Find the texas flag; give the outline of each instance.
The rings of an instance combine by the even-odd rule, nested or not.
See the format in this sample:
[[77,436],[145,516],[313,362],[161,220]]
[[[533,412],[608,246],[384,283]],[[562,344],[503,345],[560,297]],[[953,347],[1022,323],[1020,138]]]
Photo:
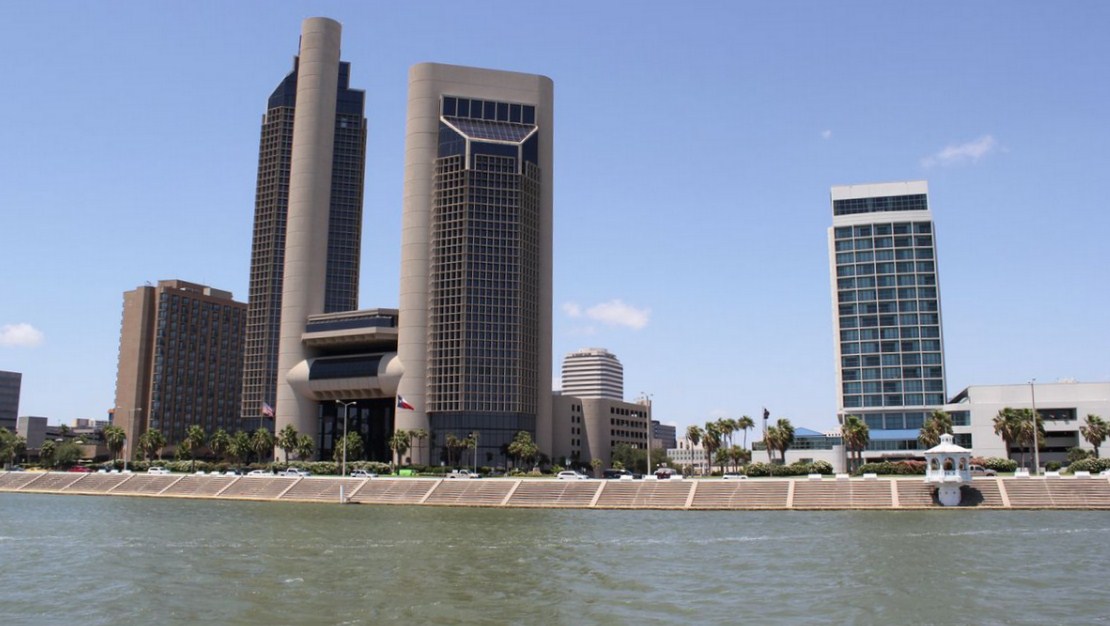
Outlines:
[[399,409],[414,410],[414,407],[403,398],[402,396],[398,395],[397,398],[397,408]]
[[263,402],[261,408],[261,412],[262,416],[269,418],[274,418],[274,410],[272,406],[265,402]]

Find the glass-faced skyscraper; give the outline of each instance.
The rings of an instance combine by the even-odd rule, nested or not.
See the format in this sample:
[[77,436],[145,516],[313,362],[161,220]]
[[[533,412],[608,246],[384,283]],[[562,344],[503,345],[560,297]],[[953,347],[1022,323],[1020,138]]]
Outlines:
[[553,83],[543,76],[428,63],[411,69],[407,133],[398,354],[405,369],[398,392],[410,408],[398,408],[397,427],[405,430],[428,429],[435,444],[430,462],[438,462],[448,435],[463,438],[477,432],[481,463],[504,463],[504,448],[520,430],[531,433],[542,452],[551,453],[552,126]]
[[[289,189],[299,57],[295,57],[293,69],[271,94],[262,124],[257,182],[241,406],[241,416],[246,420],[258,419],[263,403],[275,407]],[[364,114],[365,92],[349,88],[350,64],[340,61],[338,68],[330,213],[328,230],[324,312],[352,311],[358,307],[358,294],[365,153],[367,132]]]
[[918,432],[929,413],[946,403],[943,339],[935,235],[926,181],[832,187],[833,224],[828,233],[833,301],[833,315],[839,416],[854,415],[863,418],[871,430],[871,450],[916,450]]

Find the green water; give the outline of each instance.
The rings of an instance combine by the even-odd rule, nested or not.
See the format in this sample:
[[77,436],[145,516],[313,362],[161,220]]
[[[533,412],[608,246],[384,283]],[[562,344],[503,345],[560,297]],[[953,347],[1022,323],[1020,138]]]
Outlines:
[[0,494],[0,624],[373,624],[383,622],[422,624],[681,624],[685,623],[996,624],[1090,623],[1110,617],[1109,565],[1110,515],[1104,512],[1051,511],[821,512],[718,512],[527,510],[319,505],[140,498]]

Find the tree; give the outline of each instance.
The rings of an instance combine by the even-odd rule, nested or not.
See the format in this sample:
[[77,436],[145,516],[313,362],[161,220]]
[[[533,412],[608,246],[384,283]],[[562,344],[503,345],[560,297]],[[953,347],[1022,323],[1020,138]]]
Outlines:
[[939,444],[941,434],[953,434],[953,421],[950,414],[941,410],[937,410],[932,412],[921,428],[919,434],[918,439],[925,448],[931,448]]
[[260,463],[271,463],[273,458],[274,440],[272,433],[265,427],[260,427],[250,437],[250,450],[255,453]]
[[1024,466],[1025,454],[1025,449],[1032,451],[1032,445],[1036,442],[1038,448],[1043,447],[1045,442],[1045,432],[1042,419],[1038,412],[1035,416],[1032,409],[1016,409],[1018,427],[1017,432],[1018,435],[1017,440],[1018,445],[1022,447],[1022,463]]
[[209,437],[208,445],[213,454],[221,460],[226,460],[226,456],[230,449],[231,437],[223,428],[219,428]]
[[533,441],[530,433],[526,431],[519,431],[511,442],[508,447],[508,453],[515,459],[517,459],[524,463],[531,464],[539,452],[538,447]]
[[795,430],[788,418],[779,418],[775,425],[768,428],[766,438],[770,440],[769,449],[772,447],[779,452],[783,464],[786,464],[785,456],[787,451],[792,445],[794,441]]
[[291,424],[287,424],[278,434],[276,440],[277,446],[283,450],[285,463],[288,464],[290,452],[296,449],[298,441],[298,432]]
[[207,440],[207,436],[201,426],[195,424],[188,427],[185,438],[178,444],[178,450],[188,456],[191,462],[190,471],[195,471],[195,465],[196,455],[203,446]]
[[401,429],[397,429],[389,439],[388,444],[393,453],[393,460],[395,465],[399,465],[401,457],[407,452],[410,446],[410,433]]
[[751,459],[751,451],[744,447],[734,445],[729,448],[728,454],[729,458],[734,464],[735,469],[738,471],[741,466],[750,463]]
[[744,438],[743,441],[743,448],[748,450],[748,431],[754,429],[755,423],[749,416],[745,415],[737,419],[737,429],[743,431]]
[[346,459],[349,461],[360,457],[363,449],[363,442],[361,437],[358,432],[349,432],[345,438],[340,438],[333,454],[333,460],[339,462],[343,460],[343,450],[346,449]]
[[0,427],[0,458],[6,461],[10,465],[14,465],[18,457],[25,453],[26,449],[26,440],[5,428]]
[[46,440],[40,445],[39,452],[39,459],[41,464],[47,467],[53,467],[55,463],[54,459],[57,445],[51,440]]
[[722,437],[720,427],[715,421],[706,423],[704,434],[702,438],[702,445],[706,453],[707,465],[707,473],[712,474],[713,462],[716,452],[721,447]]
[[[411,439],[416,441],[417,451],[421,442],[426,442],[429,438],[429,432],[425,429],[422,428],[409,431],[408,432]],[[430,458],[425,460],[430,461]]]
[[126,441],[126,433],[123,428],[117,425],[109,425],[103,428],[102,434],[112,456],[113,461],[118,459]]
[[67,468],[72,466],[80,460],[82,455],[80,446],[72,440],[67,440],[58,445],[53,453],[53,460],[54,464],[60,467]]
[[238,430],[231,436],[228,451],[229,455],[238,462],[243,463],[249,462],[250,457],[253,451],[251,435],[242,430]]
[[595,478],[601,478],[601,474],[602,462],[600,458],[594,458],[590,461],[590,465],[594,472]]
[[1000,410],[993,419],[993,430],[996,435],[1003,439],[1006,448],[1007,458],[1009,458],[1011,448],[1013,448],[1018,436],[1018,431],[1017,416],[1013,408],[1007,407]]
[[865,421],[854,415],[849,415],[845,417],[841,430],[842,437],[850,459],[854,454],[856,462],[852,470],[857,472],[863,461],[862,454],[869,442],[869,428]]
[[1099,448],[1110,434],[1110,425],[1100,417],[1094,414],[1088,414],[1086,417],[1086,424],[1080,426],[1080,432],[1084,439],[1093,446],[1095,458],[1099,458]]
[[312,436],[305,434],[303,434],[298,437],[296,452],[299,458],[303,461],[309,460],[315,452],[315,442]]

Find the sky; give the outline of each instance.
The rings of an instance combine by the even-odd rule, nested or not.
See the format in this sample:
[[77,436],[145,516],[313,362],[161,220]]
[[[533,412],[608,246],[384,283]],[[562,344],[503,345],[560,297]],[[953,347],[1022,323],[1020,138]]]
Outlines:
[[1110,170],[1110,3],[814,1],[636,2],[416,2],[74,2],[9,0],[0,4],[0,58],[6,58],[0,110],[0,369],[24,373],[19,414],[47,416],[53,424],[106,415],[113,406],[123,292],[171,278],[204,283],[246,300],[260,125],[269,94],[291,69],[303,18],[326,15],[343,23],[342,58],[352,64],[351,86],[365,90],[368,126],[360,307],[397,307],[407,71],[412,64],[429,61],[544,74],[555,83],[553,373],[567,353],[585,347],[606,347],[624,363],[626,397],[651,396],[656,418],[681,428],[724,417],[771,415],[819,431],[835,426],[836,399],[827,235],[831,185],[927,179],[935,224],[949,396],[970,385],[1066,380],[1110,381],[1109,209],[1104,178]]

